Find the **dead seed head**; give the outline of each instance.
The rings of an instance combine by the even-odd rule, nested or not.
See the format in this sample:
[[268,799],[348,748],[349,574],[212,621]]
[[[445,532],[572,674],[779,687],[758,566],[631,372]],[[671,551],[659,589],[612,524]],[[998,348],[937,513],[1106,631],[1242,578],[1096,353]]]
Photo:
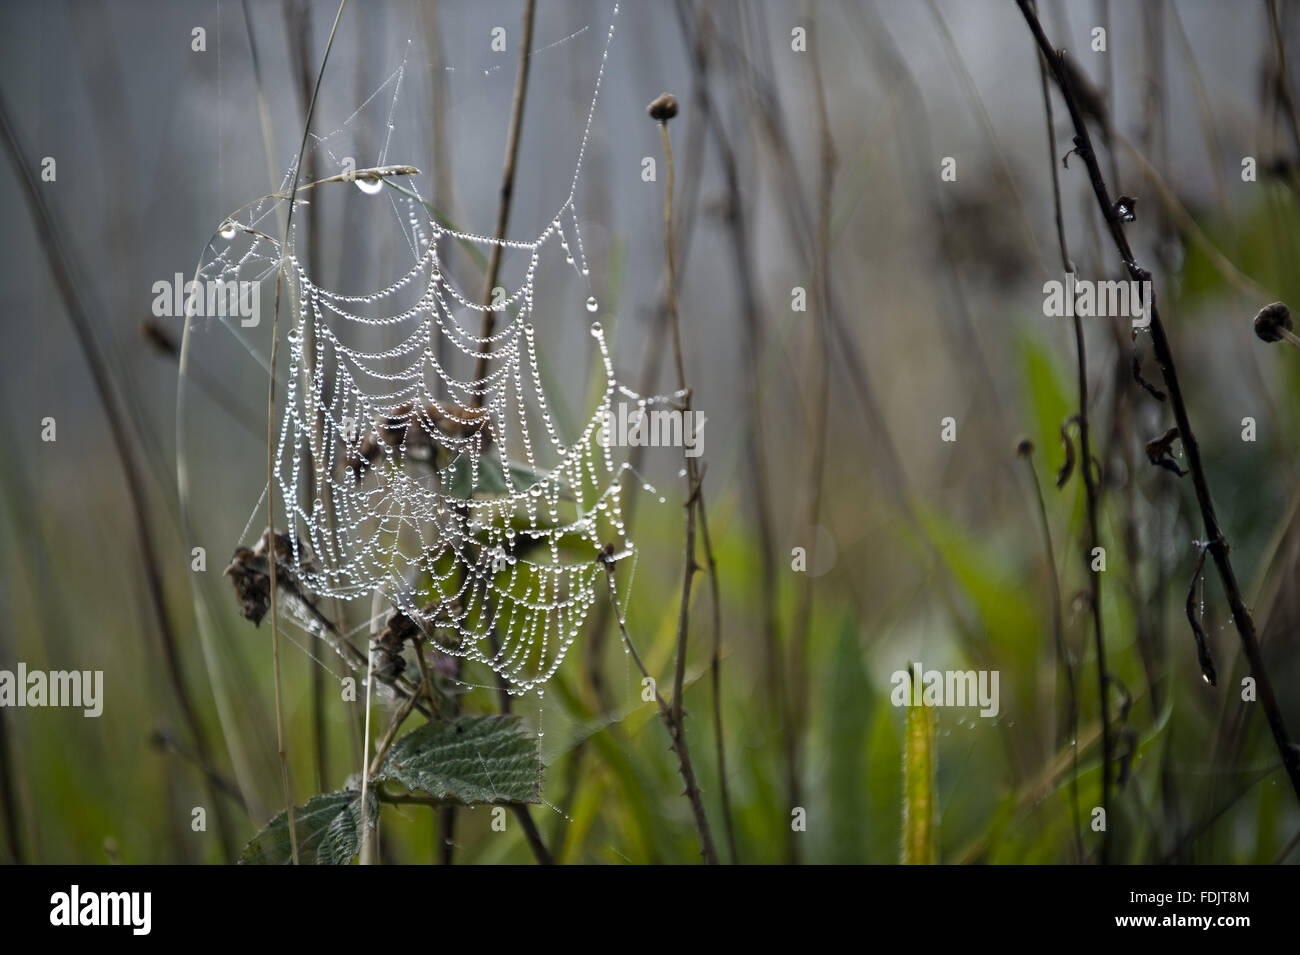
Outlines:
[[1257,336],[1262,340],[1269,343],[1281,341],[1285,337],[1284,332],[1291,332],[1293,325],[1288,307],[1283,302],[1277,302],[1267,305],[1258,312],[1254,320],[1254,329]]
[[224,574],[231,577],[241,615],[258,626],[269,609],[270,599],[269,567],[265,557],[248,548],[240,547],[235,552]]
[[648,105],[647,111],[651,118],[660,123],[666,123],[678,114],[678,101],[674,95],[664,92]]
[[297,574],[311,565],[310,551],[301,540],[297,540],[298,560],[294,563],[292,539],[285,533],[271,534],[268,528],[263,534],[255,548],[238,547],[223,574],[231,578],[241,615],[258,626],[270,608],[270,569],[269,558],[272,536],[277,560],[277,583],[283,588],[297,589]]

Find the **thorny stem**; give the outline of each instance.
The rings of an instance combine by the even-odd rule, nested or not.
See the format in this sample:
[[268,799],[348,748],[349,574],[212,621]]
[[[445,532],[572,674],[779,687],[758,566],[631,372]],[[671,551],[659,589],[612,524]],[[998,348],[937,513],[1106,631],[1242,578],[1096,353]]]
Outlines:
[[614,586],[614,564],[606,564],[606,574],[611,606],[623,640],[636,667],[651,684],[661,716],[669,732],[672,748],[678,759],[680,773],[686,788],[686,795],[692,807],[701,842],[701,853],[707,864],[717,864],[717,859],[700,791],[698,787],[682,727],[675,721],[672,708],[659,692],[657,682],[650,675],[628,633],[623,616],[617,604],[617,596]]
[[[685,766],[689,766],[684,723],[684,683],[689,630],[689,607],[694,574],[701,569],[695,560],[696,540],[696,512],[702,505],[701,478],[695,457],[684,453],[687,474],[686,533],[681,603],[679,608],[672,706],[672,728]],[[679,390],[683,393],[682,410],[684,421],[690,413],[693,395],[686,381],[676,286],[675,255],[673,227],[673,197],[675,185],[675,168],[667,120],[659,122],[667,172],[664,207],[668,313],[672,331],[673,351]],[[696,786],[691,799],[700,833],[703,856],[708,864],[717,864],[717,859],[707,818]],[[693,786],[693,773],[688,782],[688,796]]]
[[277,561],[275,553],[275,372],[278,350],[278,335],[281,295],[299,179],[304,161],[314,111],[329,56],[347,0],[341,0],[329,37],[307,111],[291,189],[275,292],[268,385],[267,416],[267,498],[270,551],[269,568],[269,592],[272,639],[278,750],[293,863],[299,865],[299,853],[294,815],[293,794],[286,749],[286,737],[283,707],[277,603]]
[[[1090,570],[1090,603],[1097,660],[1102,742],[1102,807],[1108,824],[1102,834],[1100,858],[1103,865],[1110,860],[1110,809],[1113,745],[1109,716],[1109,692],[1102,619],[1100,577],[1093,555],[1098,546],[1097,511],[1098,492],[1092,463],[1090,427],[1088,417],[1087,360],[1081,320],[1075,313],[1073,321],[1077,360],[1079,412],[1077,416],[1089,535],[1084,546],[1084,561]],[[1074,272],[1065,237],[1060,195],[1059,175],[1056,166],[1056,143],[1053,117],[1045,66],[1040,56],[1040,76],[1045,108],[1056,229],[1062,268],[1068,274]],[[1063,640],[1058,631],[1058,650],[1066,664],[1071,696],[1071,735],[1077,776],[1076,702],[1073,671],[1064,653]],[[1077,798],[1072,798],[1076,815],[1075,835],[1079,838]],[[1034,486],[1042,507],[1041,494],[1035,476]],[[1045,511],[1042,518],[1045,532],[1047,527]],[[1049,535],[1048,560],[1052,560]],[[1072,779],[1072,784],[1077,788],[1077,779]]]
[[[676,245],[678,261],[689,262],[688,252],[698,218],[694,213],[700,189],[705,139],[699,135],[689,135],[683,193],[691,199],[677,203],[683,214],[678,217]],[[584,644],[583,672],[597,704],[603,712],[612,709],[602,667],[609,611],[606,602],[599,602],[593,611],[588,640]],[[638,377],[638,394],[650,394],[654,389],[667,343],[659,332],[667,321],[666,282],[661,282],[655,305],[649,311],[652,344],[644,350]],[[720,600],[715,563],[702,507],[701,530],[711,591],[715,606],[713,633],[714,656],[711,663],[712,683],[720,685],[721,649],[721,616],[717,609]],[[725,742],[722,731],[721,702],[715,697],[713,715],[716,749],[719,762],[720,794],[729,840],[730,861],[737,862],[731,824],[728,788],[725,778]],[[581,774],[585,742],[575,747],[568,767],[565,795],[559,806],[566,807],[572,804]],[[692,98],[701,108],[691,114],[691,130],[707,113],[708,90],[696,73],[692,78]],[[623,499],[624,523],[633,527],[641,486],[631,482]],[[644,448],[639,445],[630,449],[627,460],[634,474],[640,471]],[[683,0],[676,3],[679,24],[687,38],[685,18],[689,13]],[[562,831],[557,823],[555,841],[557,846],[562,845]]]
[[[698,568],[695,559],[695,520],[694,499],[699,487],[694,458],[684,454],[687,473],[687,523],[681,604],[679,609],[672,703],[674,722],[680,726],[682,718],[686,647],[689,630],[689,603],[694,573]],[[660,122],[660,129],[667,169],[667,181],[664,204],[666,255],[668,282],[667,301],[679,390],[683,391],[682,412],[684,419],[689,415],[693,397],[686,384],[676,288],[672,219],[672,200],[675,184],[675,171],[667,122]]]
[[[1246,606],[1230,559],[1228,542],[1219,525],[1197,443],[1191,427],[1178,379],[1171,349],[1153,295],[1149,305],[1151,335],[1154,355],[1160,367],[1179,432],[1210,549],[1229,604],[1233,623],[1239,634],[1278,752],[1298,799],[1300,795],[1300,751],[1289,735],[1264,663],[1252,617]],[[1076,151],[1086,164],[1092,188],[1116,248],[1132,280],[1150,280],[1150,273],[1140,267],[1135,260],[1121,224],[1112,211],[1113,205],[1093,148],[1090,136],[1065,75],[1060,56],[1048,40],[1028,0],[1016,0],[1065,100],[1076,132]]]

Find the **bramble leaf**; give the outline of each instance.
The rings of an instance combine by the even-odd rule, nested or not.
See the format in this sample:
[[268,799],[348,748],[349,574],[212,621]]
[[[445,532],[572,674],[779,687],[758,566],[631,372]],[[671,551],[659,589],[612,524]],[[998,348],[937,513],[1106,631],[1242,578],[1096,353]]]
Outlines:
[[398,739],[374,778],[375,782],[390,780],[411,790],[426,793],[434,798],[469,804],[518,802],[523,803],[540,803],[539,787],[541,768],[536,740],[524,732],[519,718],[511,715],[491,714],[427,723]]
[[[299,845],[299,860],[301,864],[320,865],[346,865],[359,853],[361,840],[360,811],[360,792],[353,790],[345,790],[313,796],[305,805],[294,809],[295,832]],[[238,863],[267,865],[292,864],[292,853],[286,811],[281,811],[246,845],[239,858]],[[366,825],[373,825],[377,810],[377,804],[373,793],[367,793]]]

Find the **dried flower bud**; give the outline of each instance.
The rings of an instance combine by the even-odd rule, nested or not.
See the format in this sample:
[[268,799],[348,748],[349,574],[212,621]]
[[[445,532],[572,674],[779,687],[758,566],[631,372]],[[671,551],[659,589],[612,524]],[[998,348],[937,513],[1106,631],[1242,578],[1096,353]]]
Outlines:
[[1254,329],[1257,336],[1262,340],[1269,343],[1281,341],[1293,329],[1292,320],[1287,306],[1280,301],[1267,305],[1258,312],[1254,320]]
[[270,555],[273,539],[277,570],[277,584],[289,597],[310,604],[300,588],[299,573],[312,569],[311,552],[304,542],[297,540],[298,561],[294,563],[292,538],[286,533],[271,534],[269,529],[264,532],[255,548],[237,547],[224,574],[232,579],[241,615],[258,626],[270,607]]
[[664,92],[647,106],[647,111],[651,118],[660,123],[666,123],[678,114],[678,103],[676,97],[671,94]]

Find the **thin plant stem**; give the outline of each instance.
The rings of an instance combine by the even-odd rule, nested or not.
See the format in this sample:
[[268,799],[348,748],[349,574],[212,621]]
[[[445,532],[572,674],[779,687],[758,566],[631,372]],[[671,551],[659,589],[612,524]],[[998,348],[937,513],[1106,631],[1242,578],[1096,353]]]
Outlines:
[[1089,569],[1089,607],[1092,619],[1096,661],[1101,724],[1102,760],[1102,808],[1107,822],[1101,837],[1100,861],[1105,864],[1110,860],[1111,830],[1111,799],[1114,741],[1110,725],[1109,678],[1106,661],[1101,599],[1101,572],[1094,556],[1099,545],[1098,517],[1099,495],[1091,447],[1091,429],[1088,411],[1087,358],[1081,317],[1072,309],[1078,380],[1078,412],[1075,418],[1079,434],[1082,479],[1084,484],[1087,527],[1087,536],[1084,542],[1084,563]]
[[[1120,182],[1118,158],[1113,146],[1114,140],[1115,96],[1115,57],[1107,54],[1104,58],[1106,69],[1105,88],[1103,92],[1105,105],[1104,126],[1104,136],[1107,149],[1111,179],[1118,187]],[[1098,25],[1104,30],[1104,36],[1112,36],[1109,0],[1097,0]]]
[[711,605],[712,651],[710,668],[712,696],[712,711],[720,800],[730,862],[734,865],[738,863],[738,858],[727,775],[725,737],[723,728],[721,678],[721,601],[718,582],[716,561],[712,545],[707,517],[701,493],[699,507],[700,528],[710,586]]
[[[718,144],[727,189],[726,220],[742,306],[745,349],[746,432],[741,442],[746,449],[746,484],[759,535],[758,560],[765,677],[775,713],[785,714],[784,672],[781,666],[776,604],[777,593],[772,522],[768,499],[760,423],[760,379],[762,312],[753,279],[748,234],[736,158],[710,92],[710,54],[713,32],[710,4],[705,2],[693,18],[685,2],[678,2],[678,19],[685,39],[690,44],[695,99],[702,125],[711,131]],[[714,657],[713,661],[714,723],[722,811],[731,864],[738,862],[729,790],[726,777],[725,740],[723,732],[720,693],[721,629],[717,575],[703,495],[699,499],[701,529],[713,601]],[[699,176],[690,176],[692,198],[699,188]],[[682,245],[688,245],[692,230],[686,229]],[[694,169],[688,155],[688,174]],[[691,145],[700,139],[692,136]]]
[[[369,784],[370,770],[371,718],[373,676],[373,666],[375,654],[374,641],[378,633],[372,630],[367,648],[366,678],[365,683],[366,689],[364,711],[362,757],[361,806],[364,812]],[[364,825],[359,856],[360,864],[365,865],[373,863],[376,854],[371,828]],[[372,619],[371,627],[377,627],[382,616],[383,598],[377,590],[372,597],[371,607]],[[411,695],[411,700],[418,698],[418,692]]]
[[[149,602],[161,641],[164,669],[197,752],[207,760],[211,751],[194,701],[186,683],[180,661],[179,642],[168,614],[145,496],[143,477],[130,438],[126,417],[119,405],[110,372],[96,342],[90,318],[77,284],[76,271],[52,215],[32,172],[33,167],[22,148],[6,102],[0,97],[0,132],[28,205],[46,257],[84,357],[109,426],[111,438],[124,475],[132,524],[144,571]],[[234,848],[226,813],[213,787],[208,787],[224,854],[231,858]]]
[[1224,222],[1231,222],[1232,218],[1224,164],[1218,159],[1225,154],[1222,141],[1196,54],[1187,35],[1177,4],[1170,4],[1169,12],[1174,34],[1178,41],[1183,54],[1180,58],[1192,80],[1203,134],[1205,140],[1206,156],[1213,174],[1220,213]]
[[555,861],[544,841],[530,813],[528,804],[523,803],[512,803],[511,808],[520,822],[524,832],[525,839],[540,865],[554,865]]
[[[301,174],[314,111],[329,56],[347,0],[341,0],[329,37],[308,107],[291,189],[275,292],[268,386],[267,415],[267,446],[269,565],[269,588],[278,748],[293,863],[299,864],[299,853],[294,814],[294,801],[286,748],[286,733],[283,707],[277,603],[277,571],[275,519],[275,370],[278,352],[278,334],[281,296],[299,180]],[[363,791],[361,805],[365,807],[365,795]]]
[[949,55],[949,62],[955,64],[982,129],[994,154],[1005,185],[1013,199],[1019,225],[1025,241],[1032,252],[1042,273],[1047,274],[1046,264],[1033,229],[1028,218],[1026,207],[1017,184],[1017,179],[996,135],[995,128],[976,83],[954,38],[942,10],[936,0],[928,0],[929,11],[939,27],[939,34]]
[[[286,37],[290,42],[290,56],[296,63],[301,105],[305,111],[310,100],[312,76],[310,66],[311,9],[307,3],[290,3],[284,7]],[[317,789],[324,792],[330,775],[328,760],[328,740],[325,711],[325,667],[315,665],[311,670],[311,715],[312,737]],[[302,452],[303,461],[304,500],[316,499],[317,463],[312,448],[324,446],[324,410],[318,407],[313,422],[313,439]],[[312,216],[308,222],[307,250],[309,274],[320,274],[320,216]],[[303,352],[311,357],[310,364],[304,363],[302,369],[304,380],[310,382],[319,359],[315,326],[313,322],[304,328]],[[318,633],[311,636],[312,656],[320,657],[325,641]],[[329,532],[332,537],[335,531],[331,508],[326,517]],[[310,176],[317,173],[314,162],[312,168],[307,170]],[[328,483],[322,469],[322,483]]]
[[[494,289],[498,279],[512,204],[515,174],[527,91],[535,15],[535,0],[525,0],[522,34],[508,129],[497,217],[482,298],[484,308],[481,338],[490,339],[495,323],[495,314],[491,309]],[[442,832],[442,862],[449,865],[454,861],[456,808],[451,805],[440,817]],[[491,343],[484,341],[476,360],[475,377],[478,387],[471,397],[470,406],[475,409],[482,408]]]
[[[1103,863],[1109,860],[1111,758],[1113,743],[1110,732],[1107,677],[1101,616],[1099,571],[1092,569],[1092,554],[1097,545],[1096,501],[1097,495],[1093,474],[1087,406],[1086,356],[1080,320],[1076,313],[1074,319],[1079,385],[1079,408],[1078,421],[1087,507],[1089,537],[1085,547],[1085,564],[1090,567],[1090,600],[1098,662],[1102,749],[1102,804],[1108,826],[1103,830],[1101,856]],[[1078,708],[1075,673],[1064,643],[1060,617],[1060,594],[1045,506],[1032,461],[1027,454],[1025,459],[1035,491],[1052,579],[1054,602],[1054,627],[1057,652],[1065,669],[1069,696],[1068,725],[1074,764],[1071,780],[1071,792],[1076,850],[1081,857],[1082,849],[1077,792],[1078,758],[1077,732]],[[1059,178],[1056,162],[1056,134],[1046,64],[1040,55],[1039,68],[1047,132],[1057,242],[1063,273],[1074,273],[1074,264],[1069,254],[1064,227]]]
[[1022,454],[1033,491],[1046,561],[1048,566],[1051,588],[1053,641],[1055,650],[1066,679],[1067,695],[1067,721],[1066,732],[1072,755],[1072,771],[1069,784],[1076,860],[1082,860],[1084,852],[1078,798],[1078,708],[1076,674],[1064,636],[1060,586],[1051,534],[1044,499],[1032,458],[1032,446]]
[[1276,92],[1286,117],[1295,150],[1300,156],[1300,121],[1297,117],[1297,109],[1291,93],[1288,79],[1283,34],[1277,0],[1268,0],[1269,23],[1271,37],[1274,41],[1277,72],[1275,78]]
[[[802,517],[802,529],[809,559],[814,556],[821,509],[827,438],[830,360],[828,311],[831,294],[830,276],[832,197],[835,175],[838,164],[827,112],[825,90],[820,68],[812,68],[818,121],[820,175],[814,269],[814,279],[816,318],[813,324],[814,339],[810,375],[812,396],[811,455],[805,513]],[[808,717],[808,640],[813,616],[814,588],[812,575],[806,571],[801,577],[790,640],[790,694],[789,721],[784,733],[788,803],[791,808],[803,805],[800,748]],[[791,827],[786,827],[787,862],[797,863],[799,859],[799,834]]]
[[162,751],[172,753],[199,769],[215,788],[238,805],[253,818],[260,819],[265,815],[259,809],[256,813],[249,806],[237,783],[222,774],[210,764],[206,763],[189,747],[165,729],[157,729],[150,736],[150,744]]
[[[674,673],[672,706],[674,721],[680,726],[682,718],[686,652],[689,630],[689,605],[694,573],[699,569],[695,559],[695,514],[694,501],[699,489],[698,474],[695,458],[684,454],[687,474],[687,522],[682,593],[678,616],[677,645]],[[667,299],[674,358],[679,390],[683,393],[682,412],[684,420],[691,410],[692,396],[686,382],[676,289],[672,213],[672,199],[675,183],[675,171],[667,122],[659,123],[667,170],[664,210],[668,295]]]
[[[396,738],[398,730],[411,712],[418,697],[427,692],[427,669],[422,666],[422,678],[416,694],[404,700],[395,713],[389,724],[384,736],[376,749],[375,755],[368,765],[368,769],[365,775],[367,779],[378,773],[384,759]],[[417,654],[421,653],[417,647]]]
[[[513,94],[497,218],[494,234],[495,240],[491,248],[483,298],[486,310],[483,315],[481,339],[491,338],[496,314],[490,310],[494,288],[497,281],[504,249],[504,240],[511,212],[516,167],[525,103],[527,94],[535,11],[535,0],[526,0],[525,4],[518,66]],[[484,341],[476,362],[475,379],[481,385],[486,378],[491,344]],[[477,391],[472,397],[471,407],[481,407],[483,395]]]

